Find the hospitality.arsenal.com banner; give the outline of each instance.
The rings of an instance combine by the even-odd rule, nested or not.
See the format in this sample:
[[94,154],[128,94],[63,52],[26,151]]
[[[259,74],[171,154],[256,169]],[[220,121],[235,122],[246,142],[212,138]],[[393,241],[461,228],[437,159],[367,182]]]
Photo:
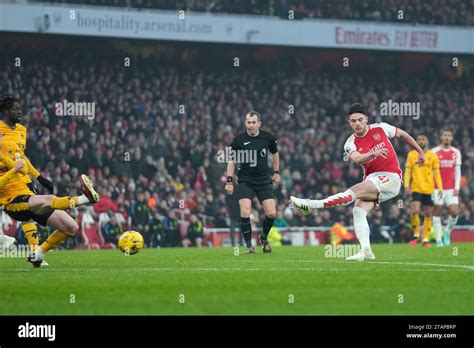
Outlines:
[[133,38],[142,39],[168,40],[293,46],[350,48],[407,51],[459,53],[474,54],[474,27],[431,26],[370,22],[327,20],[282,20],[274,17],[233,15],[162,11],[143,11],[75,5],[25,4],[0,4],[0,31],[19,32],[36,32],[55,34]]

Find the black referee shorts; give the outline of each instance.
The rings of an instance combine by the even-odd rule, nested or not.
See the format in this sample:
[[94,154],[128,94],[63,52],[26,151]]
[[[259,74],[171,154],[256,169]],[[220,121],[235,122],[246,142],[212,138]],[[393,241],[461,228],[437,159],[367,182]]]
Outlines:
[[273,187],[272,184],[257,184],[244,182],[238,184],[236,190],[236,195],[238,200],[246,198],[252,200],[256,194],[258,199],[261,202],[268,199],[274,199]]

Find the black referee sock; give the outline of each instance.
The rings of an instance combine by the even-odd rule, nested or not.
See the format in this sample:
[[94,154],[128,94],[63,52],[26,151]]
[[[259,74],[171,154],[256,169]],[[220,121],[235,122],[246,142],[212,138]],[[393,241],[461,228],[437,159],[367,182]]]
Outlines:
[[248,246],[252,245],[251,244],[251,234],[252,230],[251,227],[250,218],[245,218],[241,217],[240,223],[240,227],[246,244]]
[[263,221],[263,226],[261,238],[262,241],[266,241],[270,230],[272,227],[274,222],[274,218],[272,219],[271,219],[266,216],[265,217]]

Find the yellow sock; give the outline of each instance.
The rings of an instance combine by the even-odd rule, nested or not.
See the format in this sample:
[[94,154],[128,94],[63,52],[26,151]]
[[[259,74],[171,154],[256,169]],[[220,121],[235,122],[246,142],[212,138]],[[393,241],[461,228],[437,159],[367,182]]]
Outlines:
[[419,238],[419,231],[420,221],[419,214],[411,214],[410,217],[410,221],[412,225],[413,233],[414,238]]
[[41,245],[41,250],[45,253],[53,249],[64,242],[64,241],[70,237],[71,236],[67,234],[62,231],[58,230],[56,230],[51,234],[50,234],[46,241]]
[[423,230],[423,241],[429,241],[429,236],[432,224],[432,217],[430,216],[426,216],[424,217]]
[[27,238],[30,249],[32,253],[36,252],[37,248],[39,244],[39,240],[37,230],[36,224],[32,222],[22,223],[22,228],[26,238]]
[[56,197],[56,196],[52,198],[51,203],[51,208],[55,209],[64,210],[68,210],[74,208],[77,204],[77,196],[72,197],[68,196],[62,197]]

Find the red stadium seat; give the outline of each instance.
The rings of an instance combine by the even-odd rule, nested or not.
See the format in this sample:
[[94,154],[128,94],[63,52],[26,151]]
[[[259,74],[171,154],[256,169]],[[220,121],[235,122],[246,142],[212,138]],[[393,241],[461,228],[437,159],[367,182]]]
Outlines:
[[114,249],[117,247],[112,243],[105,243],[101,234],[95,221],[93,224],[86,224],[82,223],[82,219],[78,219],[81,221],[80,227],[82,240],[85,245],[87,249]]

